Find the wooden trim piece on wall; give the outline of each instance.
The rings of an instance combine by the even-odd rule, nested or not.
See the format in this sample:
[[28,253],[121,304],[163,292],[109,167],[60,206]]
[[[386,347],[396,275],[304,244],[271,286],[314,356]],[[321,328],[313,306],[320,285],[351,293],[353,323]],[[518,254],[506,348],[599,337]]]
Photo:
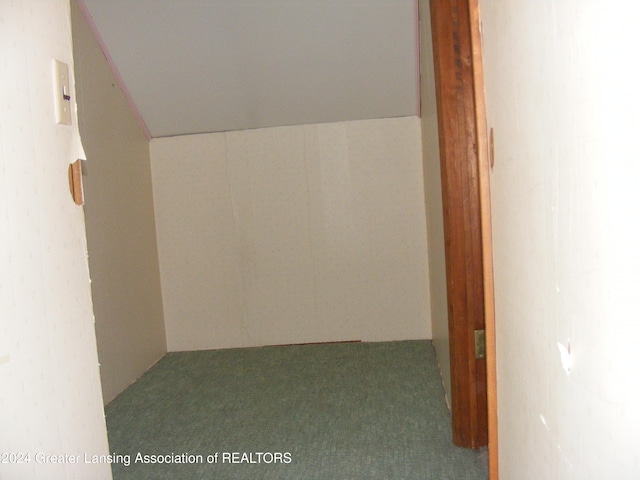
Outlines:
[[81,160],[77,160],[77,161],[69,165],[68,170],[68,175],[69,187],[72,198],[75,204],[80,206],[84,204],[84,198],[82,178],[82,173]]
[[489,480],[499,480],[498,457],[498,426],[497,393],[496,348],[494,285],[490,184],[490,159],[487,128],[482,48],[482,39],[478,0],[469,0],[472,51],[473,57],[473,78],[475,102],[480,191],[483,264],[484,301],[487,381],[488,426],[489,464]]

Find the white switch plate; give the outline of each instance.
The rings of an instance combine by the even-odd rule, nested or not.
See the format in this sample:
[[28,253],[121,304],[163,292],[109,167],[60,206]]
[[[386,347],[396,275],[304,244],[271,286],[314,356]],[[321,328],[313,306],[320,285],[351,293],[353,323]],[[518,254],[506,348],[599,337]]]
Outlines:
[[56,124],[71,125],[71,111],[69,69],[67,64],[54,59],[53,64],[54,101]]

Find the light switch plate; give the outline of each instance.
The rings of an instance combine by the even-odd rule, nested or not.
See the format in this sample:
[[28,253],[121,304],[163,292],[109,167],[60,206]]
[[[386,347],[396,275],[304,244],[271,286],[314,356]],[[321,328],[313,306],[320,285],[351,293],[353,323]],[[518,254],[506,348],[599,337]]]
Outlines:
[[70,91],[69,68],[67,64],[54,59],[53,64],[54,101],[55,119],[57,124],[67,125],[71,125],[71,102]]

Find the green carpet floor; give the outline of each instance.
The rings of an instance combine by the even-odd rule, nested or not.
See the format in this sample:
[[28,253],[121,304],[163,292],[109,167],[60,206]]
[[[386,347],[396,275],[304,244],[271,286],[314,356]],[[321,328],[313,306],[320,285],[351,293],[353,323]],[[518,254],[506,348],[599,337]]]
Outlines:
[[[403,479],[474,480],[487,478],[486,452],[461,449],[451,443],[450,419],[431,341],[309,345],[170,353],[106,407],[110,448],[116,462],[112,464],[114,480],[135,479],[320,479]],[[173,463],[143,463],[169,459]],[[190,461],[194,463],[174,463],[176,459]]]

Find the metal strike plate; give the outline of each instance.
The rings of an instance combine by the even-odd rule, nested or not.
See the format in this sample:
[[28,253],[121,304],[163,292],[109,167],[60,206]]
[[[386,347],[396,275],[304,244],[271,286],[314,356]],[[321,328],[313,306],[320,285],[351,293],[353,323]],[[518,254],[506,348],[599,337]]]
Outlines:
[[481,330],[474,330],[475,338],[475,358],[477,359],[486,358],[486,350],[485,329]]

